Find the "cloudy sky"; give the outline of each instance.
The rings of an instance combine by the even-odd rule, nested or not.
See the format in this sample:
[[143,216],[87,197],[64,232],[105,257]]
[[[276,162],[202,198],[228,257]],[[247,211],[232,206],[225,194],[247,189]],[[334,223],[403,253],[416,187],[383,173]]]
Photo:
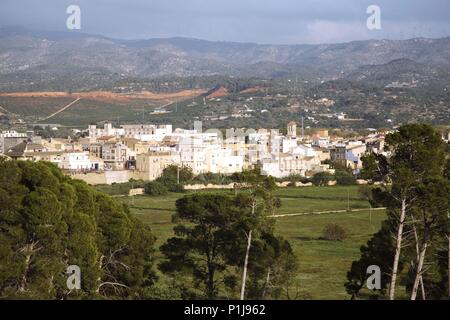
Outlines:
[[[81,31],[87,33],[100,34],[116,38],[128,39],[183,36],[211,40],[281,44],[319,43],[332,43],[375,38],[402,39],[416,37],[437,37],[450,36],[450,0],[445,0],[0,0],[0,26],[21,26],[42,31],[66,31],[66,8],[70,5],[78,5],[81,9]],[[366,26],[367,17],[366,8],[373,3],[381,8],[381,30],[369,31]]]

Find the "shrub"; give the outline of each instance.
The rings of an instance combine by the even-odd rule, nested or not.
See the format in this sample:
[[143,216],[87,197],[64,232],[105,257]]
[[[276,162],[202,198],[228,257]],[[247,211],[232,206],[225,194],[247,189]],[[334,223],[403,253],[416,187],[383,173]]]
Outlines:
[[165,185],[161,183],[156,181],[153,181],[146,184],[144,189],[146,194],[153,196],[155,196],[166,195],[168,192],[168,190]]
[[350,173],[346,171],[337,170],[335,174],[336,179],[336,183],[339,185],[352,185],[356,184],[356,178]]
[[193,178],[190,182],[196,184],[194,183],[211,184],[220,185],[232,183],[233,182],[230,176],[218,173],[212,173],[208,172],[208,173],[201,174]]
[[288,176],[276,180],[279,182],[283,182],[288,181],[294,183],[295,186],[295,182],[307,183],[312,182],[308,178],[299,174],[292,174]]
[[163,170],[161,177],[161,178],[165,177],[169,177],[173,180],[177,181],[177,176],[179,176],[179,179],[180,183],[186,183],[192,180],[194,177],[193,173],[191,168],[187,166],[183,166],[179,167],[176,165],[171,165],[167,167]]
[[347,233],[345,229],[341,226],[337,224],[329,224],[325,226],[325,227],[322,235],[323,239],[333,241],[342,241],[347,238]]
[[168,188],[168,189],[170,192],[181,193],[185,191],[184,186],[181,184],[171,184]]
[[316,186],[325,186],[329,183],[328,182],[333,180],[333,175],[327,172],[318,172],[320,173],[316,173],[312,178],[312,183]]
[[144,188],[146,183],[142,180],[138,180],[130,179],[130,181],[129,182],[121,183],[114,183],[110,185],[98,185],[94,188],[101,192],[106,193],[109,195],[128,195],[130,190],[133,188]]
[[193,177],[191,168],[187,167],[179,167],[179,184],[177,180],[178,170],[178,166],[171,165],[164,169],[162,174],[156,181],[164,186],[168,191],[173,192],[184,192],[184,184],[192,180]]

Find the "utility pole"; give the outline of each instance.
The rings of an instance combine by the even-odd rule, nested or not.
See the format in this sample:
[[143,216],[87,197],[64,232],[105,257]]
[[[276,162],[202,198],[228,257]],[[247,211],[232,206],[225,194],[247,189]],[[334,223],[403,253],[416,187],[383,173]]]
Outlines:
[[179,186],[180,182],[180,169],[178,165],[177,166],[177,183]]
[[[133,207],[135,203],[134,202],[134,191],[132,191],[132,192],[131,199],[132,205]],[[134,189],[134,181],[132,181],[132,190]]]
[[301,119],[302,129],[302,142],[304,139],[304,117],[303,115]]
[[347,189],[347,195],[348,193],[347,202],[347,211],[350,211],[350,200],[349,189]]

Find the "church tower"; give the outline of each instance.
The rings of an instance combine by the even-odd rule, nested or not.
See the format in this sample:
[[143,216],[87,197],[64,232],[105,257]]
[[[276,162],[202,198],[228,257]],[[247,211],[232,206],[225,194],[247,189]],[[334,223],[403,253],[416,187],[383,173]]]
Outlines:
[[287,128],[287,136],[291,138],[296,138],[296,134],[297,126],[295,122],[293,121],[292,121],[288,123]]

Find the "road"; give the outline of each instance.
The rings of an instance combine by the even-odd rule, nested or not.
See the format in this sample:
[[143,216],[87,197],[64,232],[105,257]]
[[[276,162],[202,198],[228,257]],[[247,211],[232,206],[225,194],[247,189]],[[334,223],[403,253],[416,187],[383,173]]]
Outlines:
[[370,208],[359,209],[343,210],[323,211],[310,212],[300,213],[289,214],[277,215],[272,215],[268,217],[279,218],[284,217],[299,216],[317,214],[322,214],[337,213],[356,212],[367,211],[371,210],[375,211],[379,210],[383,210],[387,209],[384,207],[380,207],[382,208],[374,208],[370,209]]
[[77,98],[77,99],[73,101],[67,105],[55,112],[49,116],[45,118],[40,120],[40,121],[44,121],[49,119],[60,113],[64,111],[80,100],[82,98]]

